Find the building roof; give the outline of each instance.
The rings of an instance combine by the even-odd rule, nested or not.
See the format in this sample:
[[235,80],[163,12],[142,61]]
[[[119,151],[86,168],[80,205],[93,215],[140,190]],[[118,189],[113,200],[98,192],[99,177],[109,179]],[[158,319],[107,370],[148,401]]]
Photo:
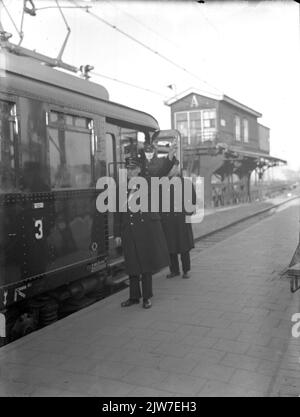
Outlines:
[[237,107],[257,117],[261,117],[263,115],[262,114],[247,106],[226,95],[222,94],[215,94],[210,92],[204,91],[199,90],[194,88],[189,88],[189,89],[182,92],[172,97],[164,103],[170,106],[176,102],[191,94],[195,94],[210,98],[219,101],[223,101],[235,107]]
[[191,94],[195,94],[202,95],[202,96],[217,100],[221,100],[223,96],[222,94],[214,94],[206,91],[202,91],[195,88],[190,88],[172,97],[165,102],[166,105],[171,105],[185,97]]
[[262,127],[269,130],[271,129],[267,126],[261,123],[258,123],[258,126],[261,127]]
[[233,106],[237,107],[257,117],[262,117],[262,114],[239,102],[229,97],[230,96],[223,95],[223,97],[221,101],[224,101],[232,105]]

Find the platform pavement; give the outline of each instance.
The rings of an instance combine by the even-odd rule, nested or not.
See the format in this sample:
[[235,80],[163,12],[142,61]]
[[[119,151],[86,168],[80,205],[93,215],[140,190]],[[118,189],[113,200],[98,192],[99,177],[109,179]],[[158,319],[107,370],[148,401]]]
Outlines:
[[279,273],[289,262],[298,242],[299,226],[299,200],[290,201],[288,208],[281,207],[277,213],[202,252],[193,255],[192,279],[184,280],[179,277],[171,280],[165,279],[165,271],[157,275],[154,281],[154,294],[152,310],[143,310],[139,304],[123,310],[119,304],[128,295],[125,290],[7,346],[0,349],[0,395],[45,396],[277,396],[300,396],[300,338],[291,337],[291,315],[300,312],[300,291],[291,295],[288,280],[279,278]]

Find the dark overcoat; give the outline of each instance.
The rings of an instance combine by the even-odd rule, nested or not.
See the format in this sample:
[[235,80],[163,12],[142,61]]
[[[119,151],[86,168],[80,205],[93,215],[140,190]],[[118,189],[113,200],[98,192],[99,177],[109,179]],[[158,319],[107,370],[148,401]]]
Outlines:
[[[126,271],[128,275],[138,275],[144,273],[154,273],[170,264],[169,254],[165,236],[162,227],[160,213],[143,212],[133,213],[127,208],[127,213],[117,212],[114,218],[114,237],[120,236],[122,240],[122,245]],[[168,173],[174,164],[175,158],[171,160],[168,158],[156,158],[148,164],[145,160],[142,170],[142,174],[148,181],[150,190],[150,181],[153,176],[161,177]],[[149,207],[151,207],[150,200],[150,191],[149,194]]]
[[145,157],[144,156],[143,160],[141,176],[142,176],[146,178],[155,177],[160,177],[167,176],[169,172],[172,168],[176,159],[174,156],[172,160],[171,160],[167,157],[160,158],[155,154],[149,163]]
[[169,254],[165,237],[162,227],[159,213],[145,213],[143,212],[133,213],[129,211],[125,213],[117,213],[115,217],[115,236],[121,236],[126,271],[128,275],[138,275],[144,273],[154,273],[169,265]]
[[[161,212],[162,225],[165,235],[168,247],[169,254],[177,254],[186,252],[194,248],[194,241],[192,227],[191,223],[185,223],[186,215],[190,215],[193,213],[187,213],[184,209],[184,204],[182,201],[182,208],[183,208],[181,212],[174,212],[174,192],[173,187],[171,187],[170,194],[170,212]],[[177,177],[181,179],[182,189],[182,197],[184,194],[184,182],[182,177]],[[193,203],[195,203],[196,197],[194,189],[193,190]]]

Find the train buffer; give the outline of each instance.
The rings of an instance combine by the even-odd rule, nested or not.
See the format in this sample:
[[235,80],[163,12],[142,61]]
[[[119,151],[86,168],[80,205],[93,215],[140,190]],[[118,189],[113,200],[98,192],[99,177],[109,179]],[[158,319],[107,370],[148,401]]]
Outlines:
[[300,263],[297,263],[287,269],[287,276],[290,280],[290,288],[292,293],[293,293],[300,289]]

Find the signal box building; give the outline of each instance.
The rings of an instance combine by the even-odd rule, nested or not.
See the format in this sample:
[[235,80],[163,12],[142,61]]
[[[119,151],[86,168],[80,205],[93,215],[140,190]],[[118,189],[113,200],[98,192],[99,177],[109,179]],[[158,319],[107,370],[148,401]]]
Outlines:
[[177,129],[182,136],[183,148],[183,168],[189,176],[193,174],[204,177],[205,206],[224,205],[251,201],[254,197],[250,185],[251,174],[255,171],[258,178],[262,179],[264,171],[270,167],[285,164],[284,160],[270,156],[270,146],[269,141],[270,129],[257,122],[262,114],[235,100],[225,95],[219,96],[205,96],[193,88],[171,99],[166,103],[171,109],[172,128]]

